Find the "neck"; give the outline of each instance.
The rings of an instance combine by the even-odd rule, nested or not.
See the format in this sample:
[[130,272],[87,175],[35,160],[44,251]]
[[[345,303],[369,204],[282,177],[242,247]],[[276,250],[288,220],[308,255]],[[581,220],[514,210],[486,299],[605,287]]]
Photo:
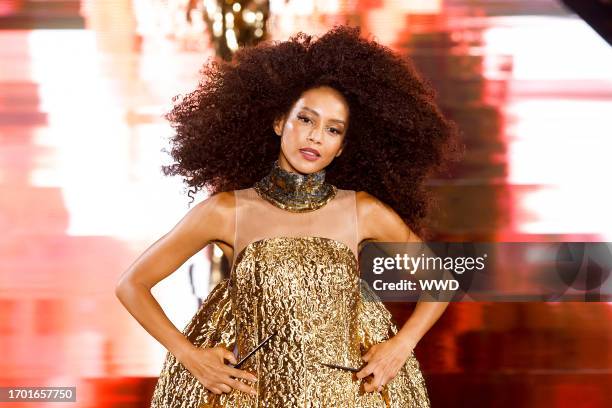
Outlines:
[[[295,173],[302,176],[306,176],[310,174],[306,173],[302,173],[295,169],[287,159],[283,157],[279,157],[273,164],[272,170],[274,170],[274,167],[279,166],[281,171],[283,170],[289,173]],[[314,173],[309,173],[312,174],[316,174]]]
[[334,197],[337,191],[336,187],[330,184],[325,181],[325,168],[311,174],[302,174],[288,171],[280,167],[277,159],[274,163],[269,173],[254,185],[254,188],[260,196],[278,207],[289,211],[298,212],[312,211],[322,207]]

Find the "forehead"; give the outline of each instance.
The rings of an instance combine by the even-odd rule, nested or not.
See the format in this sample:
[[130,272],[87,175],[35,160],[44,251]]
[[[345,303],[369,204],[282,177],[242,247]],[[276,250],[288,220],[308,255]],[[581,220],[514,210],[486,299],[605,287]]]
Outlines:
[[347,120],[349,113],[349,107],[343,95],[338,91],[329,87],[320,87],[310,89],[304,92],[296,103],[295,107],[297,110],[307,107],[317,112],[322,117],[326,117],[334,119]]

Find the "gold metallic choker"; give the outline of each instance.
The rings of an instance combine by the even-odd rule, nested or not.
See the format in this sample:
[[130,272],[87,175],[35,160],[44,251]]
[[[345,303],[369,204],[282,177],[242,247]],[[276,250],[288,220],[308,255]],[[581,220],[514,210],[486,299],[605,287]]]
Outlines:
[[333,185],[325,182],[325,169],[309,174],[301,174],[287,171],[281,168],[276,159],[269,174],[254,184],[254,189],[260,196],[279,208],[293,212],[303,212],[312,211],[322,207],[336,196],[337,188]]

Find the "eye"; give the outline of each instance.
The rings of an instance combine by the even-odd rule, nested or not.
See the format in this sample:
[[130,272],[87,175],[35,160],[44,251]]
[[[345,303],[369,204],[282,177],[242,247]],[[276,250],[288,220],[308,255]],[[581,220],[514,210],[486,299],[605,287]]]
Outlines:
[[308,123],[311,122],[310,119],[304,116],[298,115],[298,119],[303,121],[304,122]]
[[337,130],[339,129],[334,128],[330,128],[330,130],[331,130],[337,134],[341,134],[341,131]]

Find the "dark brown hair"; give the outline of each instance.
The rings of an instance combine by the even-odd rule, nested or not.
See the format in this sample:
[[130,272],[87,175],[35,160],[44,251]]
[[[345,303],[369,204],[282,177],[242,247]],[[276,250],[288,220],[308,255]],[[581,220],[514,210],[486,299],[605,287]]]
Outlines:
[[361,38],[359,28],[339,25],[313,41],[313,36],[300,32],[285,41],[269,41],[237,50],[231,62],[210,59],[201,70],[202,78],[196,90],[183,97],[175,96],[173,109],[165,115],[177,132],[171,140],[173,164],[161,167],[165,175],[181,175],[189,189],[188,196],[205,187],[211,194],[250,187],[270,171],[272,162],[279,157],[280,140],[273,132],[272,125],[275,118],[287,112],[306,90],[323,85],[331,86],[341,92],[349,104],[350,118],[344,152],[326,168],[326,180],[340,188],[367,192],[391,206],[417,235],[424,236],[423,222],[432,201],[425,185],[426,179],[459,153],[456,123],[444,117],[434,101],[435,92],[426,80],[420,77],[410,61],[375,41]]

